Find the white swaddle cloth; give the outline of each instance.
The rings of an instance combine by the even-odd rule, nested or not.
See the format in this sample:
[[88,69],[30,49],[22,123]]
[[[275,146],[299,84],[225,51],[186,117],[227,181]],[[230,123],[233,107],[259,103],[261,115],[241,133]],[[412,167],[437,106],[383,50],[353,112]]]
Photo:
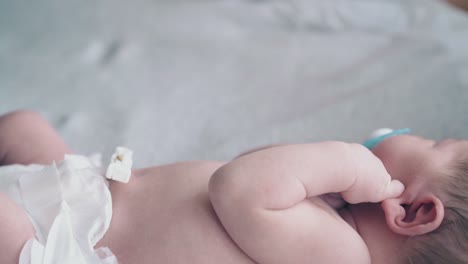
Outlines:
[[29,240],[22,249],[19,260],[19,264],[54,264],[58,263],[71,264],[117,264],[117,259],[107,247],[94,249],[97,242],[102,238],[109,227],[112,215],[112,202],[107,180],[104,176],[100,160],[100,156],[88,157],[76,155],[65,155],[64,160],[59,163],[47,166],[39,165],[12,165],[0,167],[0,191],[5,193],[24,209],[31,221],[36,231],[36,237]]

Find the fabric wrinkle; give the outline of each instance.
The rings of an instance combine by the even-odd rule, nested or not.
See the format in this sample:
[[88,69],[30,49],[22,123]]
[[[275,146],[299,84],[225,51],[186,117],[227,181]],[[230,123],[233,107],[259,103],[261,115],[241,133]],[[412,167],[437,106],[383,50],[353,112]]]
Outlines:
[[77,155],[65,155],[64,160],[58,163],[54,162],[50,165],[11,165],[0,167],[0,191],[4,192],[20,206],[22,207],[30,220],[36,232],[36,236],[27,241],[22,249],[19,260],[19,264],[47,264],[64,263],[71,264],[75,263],[104,264],[118,264],[117,260],[108,247],[93,249],[109,228],[112,215],[112,201],[107,180],[103,174],[99,155],[88,157]]

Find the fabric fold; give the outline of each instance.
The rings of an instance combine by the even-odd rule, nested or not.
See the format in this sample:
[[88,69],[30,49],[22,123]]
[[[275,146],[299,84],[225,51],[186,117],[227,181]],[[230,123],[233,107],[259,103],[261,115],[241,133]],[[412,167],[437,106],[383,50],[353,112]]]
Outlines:
[[14,165],[0,167],[0,191],[5,192],[19,205],[24,209],[31,221],[36,231],[36,237],[27,241],[22,249],[19,260],[19,264],[54,264],[58,263],[75,264],[118,264],[117,260],[109,248],[103,248],[93,249],[97,242],[102,238],[109,227],[112,215],[112,202],[107,180],[102,173],[101,163],[96,156],[91,158],[77,155],[65,155],[64,160],[57,164],[53,163],[49,166],[35,165],[30,166]]

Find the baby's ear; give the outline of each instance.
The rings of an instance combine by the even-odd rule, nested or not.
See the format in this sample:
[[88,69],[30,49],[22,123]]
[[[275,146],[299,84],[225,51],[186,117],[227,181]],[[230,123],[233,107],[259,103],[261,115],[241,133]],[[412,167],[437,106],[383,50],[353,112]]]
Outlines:
[[388,199],[380,203],[385,213],[385,216],[388,227],[395,233],[408,236],[413,236],[425,234],[433,231],[440,226],[444,217],[444,206],[439,198],[432,194],[427,194],[423,196],[417,197],[409,201],[405,201],[401,198]]

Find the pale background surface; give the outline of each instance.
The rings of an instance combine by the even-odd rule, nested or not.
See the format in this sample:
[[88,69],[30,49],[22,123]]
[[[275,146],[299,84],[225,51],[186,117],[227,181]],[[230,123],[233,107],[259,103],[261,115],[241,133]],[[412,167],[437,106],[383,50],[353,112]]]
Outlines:
[[0,113],[20,108],[34,109],[46,116],[75,151],[82,154],[102,151],[106,159],[117,145],[126,145],[134,150],[135,165],[139,167],[190,159],[228,159],[250,147],[279,142],[302,142],[332,139],[347,141],[361,141],[371,130],[381,127],[411,127],[414,133],[438,139],[445,137],[468,137],[468,15],[435,0],[334,0],[258,1],[174,0],[170,1],[76,0],[69,1],[49,0],[40,1],[0,0]]

